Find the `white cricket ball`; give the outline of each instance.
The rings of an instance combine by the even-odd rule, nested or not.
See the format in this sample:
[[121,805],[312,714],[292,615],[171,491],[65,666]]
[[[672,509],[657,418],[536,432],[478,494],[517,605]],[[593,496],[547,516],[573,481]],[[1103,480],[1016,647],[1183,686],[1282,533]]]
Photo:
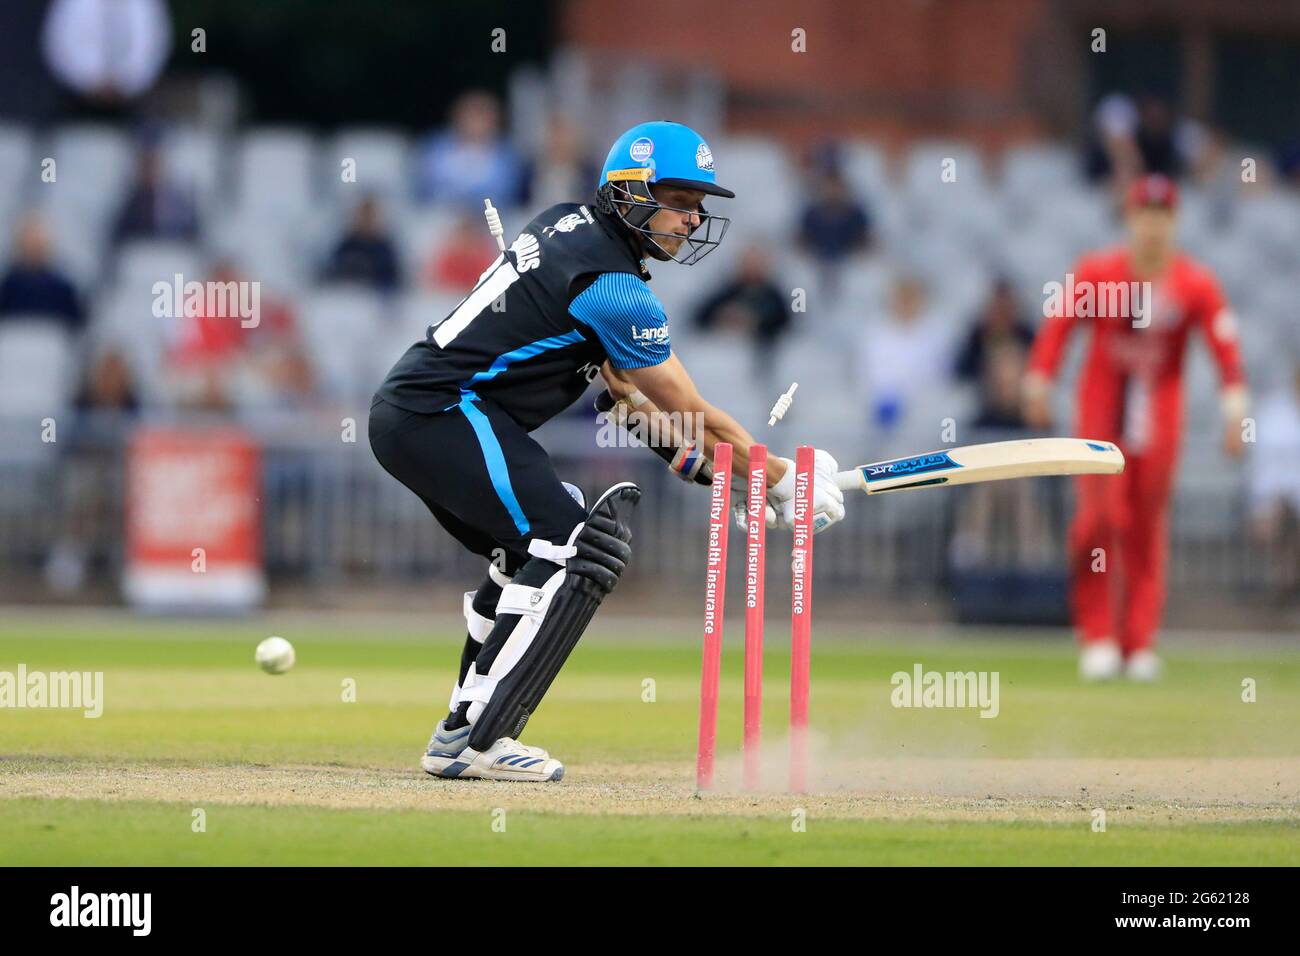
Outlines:
[[260,642],[256,649],[255,656],[256,661],[263,670],[270,674],[277,675],[285,673],[293,667],[295,662],[295,652],[291,642],[279,636],[271,636]]

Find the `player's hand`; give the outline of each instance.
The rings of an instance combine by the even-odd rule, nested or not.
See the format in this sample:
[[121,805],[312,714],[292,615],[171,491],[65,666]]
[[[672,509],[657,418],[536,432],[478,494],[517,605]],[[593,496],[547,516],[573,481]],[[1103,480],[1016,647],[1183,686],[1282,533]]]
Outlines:
[[[814,456],[813,498],[812,503],[814,533],[818,533],[843,519],[844,513],[843,494],[836,482],[836,475],[839,469],[835,458],[826,451],[817,449]],[[778,527],[793,528],[795,515],[794,491],[795,487],[795,463],[788,459],[782,459],[786,465],[785,473],[778,483],[769,488],[768,498],[776,513]]]
[[1241,425],[1237,422],[1228,422],[1225,427],[1223,438],[1223,450],[1225,455],[1234,459],[1242,457],[1245,450],[1245,444],[1243,439]]
[[1024,398],[1023,413],[1026,424],[1032,429],[1044,431],[1050,430],[1052,425],[1052,414],[1050,394],[1030,392]]
[[[742,500],[734,501],[732,507],[736,525],[743,532],[748,532],[748,516],[746,503]],[[766,528],[770,530],[779,527],[778,514],[771,504],[764,503],[764,515]]]

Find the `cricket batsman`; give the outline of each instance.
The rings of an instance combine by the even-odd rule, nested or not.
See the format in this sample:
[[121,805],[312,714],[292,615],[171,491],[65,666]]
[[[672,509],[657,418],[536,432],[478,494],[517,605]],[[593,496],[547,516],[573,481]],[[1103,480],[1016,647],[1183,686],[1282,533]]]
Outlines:
[[[445,777],[547,782],[562,779],[564,766],[543,749],[516,741],[603,600],[615,588],[631,557],[629,517],[641,494],[632,482],[618,482],[587,503],[582,491],[560,479],[546,451],[529,433],[575,402],[599,375],[608,389],[596,402],[626,424],[628,408],[677,422],[701,421],[698,437],[676,430],[655,450],[682,479],[708,485],[713,449],[718,442],[732,443],[737,474],[746,474],[752,437],[734,418],[702,398],[671,346],[666,311],[650,289],[647,260],[693,265],[718,245],[730,221],[705,210],[704,197],[735,198],[717,182],[711,150],[698,133],[681,124],[659,121],[634,126],[614,142],[598,179],[595,202],[556,204],[531,221],[481,277],[463,301],[400,358],[374,396],[369,422],[370,445],[381,466],[420,497],[449,535],[489,562],[485,578],[463,603],[468,633],[447,715],[436,727],[421,763],[427,774]],[[813,521],[820,530],[844,517],[834,457],[816,452]],[[769,464],[769,525],[793,525],[794,466],[778,457]]]
[[[1081,324],[1090,327],[1091,340],[1077,389],[1076,434],[1110,440],[1120,447],[1128,464],[1121,476],[1081,475],[1076,480],[1076,511],[1068,537],[1072,615],[1081,644],[1080,676],[1087,681],[1125,676],[1143,682],[1158,678],[1161,664],[1153,649],[1165,599],[1168,511],[1183,424],[1183,368],[1189,333],[1195,328],[1204,336],[1220,374],[1224,453],[1235,458],[1243,452],[1242,424],[1247,399],[1235,319],[1213,274],[1175,246],[1178,186],[1164,175],[1147,175],[1133,182],[1125,197],[1125,221],[1129,239],[1124,247],[1085,255],[1074,268],[1074,297],[1066,296],[1065,307],[1045,320],[1033,346],[1025,385],[1026,419],[1034,428],[1050,427],[1050,389],[1070,336]],[[1119,288],[1134,290],[1121,314],[1106,314],[1101,305]]]

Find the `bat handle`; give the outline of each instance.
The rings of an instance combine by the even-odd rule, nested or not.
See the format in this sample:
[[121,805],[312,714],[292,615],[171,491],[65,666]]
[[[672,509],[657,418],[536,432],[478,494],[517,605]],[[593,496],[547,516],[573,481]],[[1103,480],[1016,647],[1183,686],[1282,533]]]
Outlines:
[[842,491],[850,491],[862,489],[863,485],[860,471],[857,469],[852,469],[847,471],[838,472],[835,477],[835,481],[838,488]]
[[504,252],[506,248],[503,239],[504,230],[498,210],[494,207],[489,197],[484,199],[485,208],[484,213],[491,234],[494,238],[499,250]]

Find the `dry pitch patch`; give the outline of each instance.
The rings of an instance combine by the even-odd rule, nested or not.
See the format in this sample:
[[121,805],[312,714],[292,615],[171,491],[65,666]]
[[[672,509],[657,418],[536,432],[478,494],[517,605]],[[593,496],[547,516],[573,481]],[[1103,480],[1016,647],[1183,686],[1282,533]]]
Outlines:
[[512,803],[531,812],[588,815],[671,816],[763,816],[788,813],[796,805],[818,818],[938,821],[1076,822],[1101,806],[1113,822],[1170,825],[1300,820],[1300,758],[1023,759],[879,758],[840,763],[807,796],[777,792],[741,793],[729,787],[738,779],[738,766],[724,762],[719,768],[719,789],[703,796],[693,792],[693,767],[681,763],[591,764],[570,768],[563,783],[548,785],[436,780],[415,769],[320,766],[121,764],[27,757],[0,758],[0,799],[20,797],[306,807],[364,810],[487,811]]

